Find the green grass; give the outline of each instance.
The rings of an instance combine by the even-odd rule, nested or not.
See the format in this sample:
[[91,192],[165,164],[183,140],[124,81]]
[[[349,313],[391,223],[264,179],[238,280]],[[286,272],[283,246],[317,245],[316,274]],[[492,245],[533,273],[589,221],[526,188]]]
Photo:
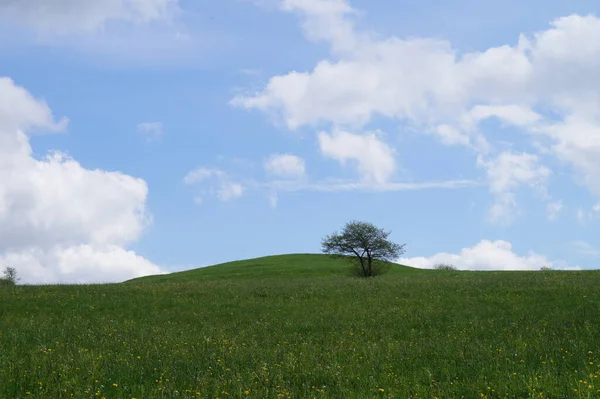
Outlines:
[[[336,259],[329,256],[317,254],[296,254],[292,255],[280,255],[230,262],[213,266],[169,274],[167,275],[149,276],[131,280],[131,282],[177,282],[219,280],[260,279],[278,279],[282,278],[291,279],[310,277],[326,277],[346,275],[352,275],[352,269],[346,259]],[[425,272],[422,270],[396,264],[389,263],[390,270],[388,274],[393,275],[411,272]]]
[[0,287],[0,398],[97,398],[434,398],[599,398],[600,392],[600,272],[468,272],[422,271],[396,265],[386,276],[371,279],[349,278],[346,263],[315,255],[291,255],[238,262],[165,276],[150,277],[112,285]]

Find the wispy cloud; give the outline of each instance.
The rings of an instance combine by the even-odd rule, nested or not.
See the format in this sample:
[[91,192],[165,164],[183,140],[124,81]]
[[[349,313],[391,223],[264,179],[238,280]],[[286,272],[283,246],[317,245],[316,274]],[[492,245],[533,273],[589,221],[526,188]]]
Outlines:
[[[202,185],[206,184],[214,189],[208,190],[222,200],[229,200],[241,197],[245,193],[251,191],[264,192],[272,208],[276,206],[280,198],[280,193],[289,192],[299,192],[303,191],[310,192],[389,192],[431,190],[447,190],[460,189],[484,186],[486,182],[473,180],[456,180],[421,182],[387,182],[379,183],[374,181],[330,179],[311,182],[307,175],[300,179],[286,179],[259,181],[259,180],[234,176],[220,169],[204,167],[200,167],[189,172],[183,180],[186,185]],[[215,181],[218,187],[214,190]],[[213,183],[207,181],[212,179]],[[202,200],[196,202],[201,204]]]
[[596,258],[600,258],[600,249],[597,249],[587,242],[583,241],[574,241],[572,244],[578,254],[582,255]]
[[371,192],[386,192],[409,191],[443,189],[457,189],[481,186],[486,183],[470,180],[455,180],[432,182],[402,182],[372,183],[360,181],[328,180],[329,181],[312,182],[279,181],[259,182],[253,182],[254,187],[286,192],[305,191],[328,192],[352,191]]
[[144,122],[138,124],[137,127],[138,132],[142,133],[145,137],[147,141],[152,141],[157,140],[162,137],[164,132],[163,128],[163,124],[160,122]]

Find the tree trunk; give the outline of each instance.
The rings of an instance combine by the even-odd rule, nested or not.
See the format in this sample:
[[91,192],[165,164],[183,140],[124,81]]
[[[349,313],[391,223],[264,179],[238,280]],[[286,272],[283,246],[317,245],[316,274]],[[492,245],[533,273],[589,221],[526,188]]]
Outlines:
[[364,277],[368,277],[367,273],[367,269],[365,268],[364,261],[363,257],[359,256],[360,263],[363,274]]
[[372,258],[369,254],[368,259],[368,277],[372,277],[373,276],[372,269]]

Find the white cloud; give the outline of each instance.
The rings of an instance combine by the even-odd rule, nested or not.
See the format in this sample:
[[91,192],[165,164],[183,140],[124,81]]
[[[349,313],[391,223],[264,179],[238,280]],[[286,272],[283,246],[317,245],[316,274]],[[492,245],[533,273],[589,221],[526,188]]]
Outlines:
[[445,124],[442,124],[435,127],[431,132],[437,134],[442,142],[447,145],[452,145],[471,146],[472,140],[470,136],[459,129],[453,126]]
[[265,170],[271,174],[283,177],[296,178],[304,176],[306,171],[305,162],[301,157],[289,154],[274,154],[264,163]]
[[0,0],[0,45],[5,55],[10,56],[11,52],[18,53],[23,46],[32,47],[49,47],[58,48],[65,52],[73,51],[80,55],[85,55],[94,66],[125,67],[146,67],[150,65],[165,67],[194,63],[204,56],[209,47],[205,41],[198,40],[194,34],[185,26],[178,0],[98,0]]
[[387,183],[395,171],[396,167],[394,150],[381,140],[375,132],[360,135],[342,131],[336,131],[331,134],[320,132],[318,138],[321,153],[325,156],[336,160],[343,164],[349,161],[354,162],[357,166],[358,171],[364,181],[369,183],[380,184]]
[[138,124],[137,127],[138,132],[142,133],[146,138],[149,141],[155,140],[160,138],[163,134],[163,124],[160,122],[144,122]]
[[[233,199],[241,197],[244,193],[245,189],[242,184],[231,181],[230,176],[225,172],[219,169],[209,168],[198,168],[189,172],[183,179],[185,184],[190,185],[197,185],[209,179],[213,179],[215,184],[209,185],[209,189],[204,191],[202,195],[212,195],[223,201],[229,201]],[[204,201],[202,196],[198,194],[194,196],[194,201],[197,205],[201,205]]]
[[171,18],[178,9],[178,0],[105,0],[101,1],[93,0],[26,0],[12,1],[0,1],[0,20],[4,20],[8,23],[24,25],[43,34],[69,34],[79,32],[89,33],[103,29],[108,23],[117,22],[142,23]]
[[64,247],[58,246],[45,249],[38,247],[30,247],[23,250],[0,253],[0,263],[16,267],[23,282],[31,284],[47,284],[59,282],[80,283],[86,283],[95,282],[102,283],[121,282],[125,280],[146,275],[162,274],[166,272],[134,252],[115,245],[82,244]]
[[[375,184],[369,180],[358,181],[352,180],[329,179],[317,181],[290,179],[259,181],[251,179],[242,179],[238,182],[232,181],[230,175],[223,170],[210,168],[198,168],[188,173],[183,180],[187,185],[196,185],[200,184],[202,191],[194,196],[194,202],[199,205],[204,204],[204,197],[211,196],[226,201],[241,197],[248,191],[258,191],[264,193],[271,206],[276,207],[279,200],[279,192],[297,192],[301,191],[316,192],[348,192],[352,191],[363,192],[390,192],[428,190],[446,190],[461,189],[482,186],[481,182],[470,180],[457,180],[422,182],[399,182],[387,181]],[[207,180],[212,179],[212,184]]]
[[590,221],[599,216],[600,216],[600,204],[593,206],[590,211],[586,211],[582,208],[581,207],[577,210],[576,217],[578,221],[582,224],[586,222]]
[[[0,77],[0,186],[0,258],[18,270],[25,282],[115,281],[119,279],[136,277],[145,274],[162,272],[159,267],[125,249],[127,245],[137,240],[152,218],[146,209],[147,186],[144,181],[121,173],[86,169],[73,159],[59,152],[52,153],[41,159],[34,158],[26,131],[37,130],[58,130],[66,126],[66,120],[56,123],[48,106],[42,101],[36,99],[9,79]],[[118,266],[110,267],[110,261],[122,259]]]
[[561,201],[553,201],[548,203],[546,209],[547,209],[548,217],[549,220],[555,220],[560,212],[563,208],[563,202]]
[[305,32],[310,39],[318,41],[322,40],[331,41],[336,51],[346,51],[353,48],[356,45],[353,33],[353,24],[347,17],[356,13],[345,0],[280,0],[280,6],[282,10],[290,12],[299,12],[307,16],[302,24]]
[[481,183],[470,180],[459,180],[424,182],[388,182],[381,184],[373,184],[369,182],[359,181],[333,180],[324,180],[326,181],[308,182],[299,183],[295,181],[272,181],[261,183],[256,182],[251,186],[259,188],[278,191],[294,192],[301,191],[330,192],[358,191],[361,192],[387,192],[410,191],[444,189],[458,189],[474,187],[481,185]]
[[67,127],[68,121],[64,116],[59,122],[55,122],[52,112],[44,100],[36,99],[25,89],[16,85],[12,79],[0,76],[0,118],[0,127],[5,133],[8,141],[8,132],[13,131],[10,137],[15,137],[14,131],[18,130],[28,131],[37,130],[56,132],[64,130]]
[[500,106],[496,105],[477,105],[470,110],[468,114],[463,117],[463,123],[470,123],[475,126],[477,123],[492,117],[496,117],[509,124],[517,126],[525,127],[533,125],[542,119],[540,115],[524,106],[514,105],[504,105]]
[[594,247],[590,244],[588,242],[582,241],[576,241],[571,244],[575,247],[577,253],[583,255],[596,258],[600,258],[600,250]]
[[[309,38],[326,41],[332,50],[330,58],[319,61],[311,71],[289,73],[272,77],[261,91],[235,97],[231,103],[244,108],[261,110],[284,122],[289,129],[326,123],[338,128],[351,128],[356,132],[379,116],[399,120],[416,127],[418,131],[435,134],[446,144],[470,146],[485,155],[491,150],[479,123],[490,117],[495,117],[531,135],[536,146],[542,137],[550,144],[546,149],[560,160],[572,165],[582,182],[596,197],[600,197],[600,82],[597,78],[600,62],[600,19],[594,16],[571,15],[554,20],[548,29],[531,34],[515,36],[515,43],[489,48],[484,51],[460,54],[447,41],[423,38],[380,37],[357,29],[352,19],[359,14],[345,0],[280,0],[281,10],[301,14],[304,30]],[[514,207],[514,199],[507,193],[496,206],[501,209]]]
[[544,194],[546,193],[545,184],[551,173],[549,169],[539,164],[539,157],[535,154],[504,152],[494,159],[490,161],[486,162],[479,156],[478,163],[486,168],[490,189],[496,200],[490,211],[490,220],[495,223],[508,224],[514,217],[517,211],[516,198],[516,190],[521,186],[535,187]]
[[549,169],[544,166],[540,165],[540,161],[537,155],[525,153],[521,153],[503,152],[496,159],[484,164],[487,169],[488,177],[490,181],[490,189],[495,193],[501,193],[513,191],[520,185],[524,184],[538,186],[543,186],[551,173]]
[[401,258],[397,260],[398,263],[419,268],[434,268],[436,264],[442,263],[447,264],[451,264],[461,270],[538,270],[544,266],[548,266],[558,269],[578,269],[578,267],[570,267],[562,261],[551,261],[545,256],[531,252],[524,256],[519,255],[514,252],[510,242],[499,240],[495,241],[483,240],[474,246],[469,248],[463,248],[458,254],[446,253],[439,253],[430,257]]
[[218,189],[217,194],[218,198],[222,201],[228,201],[242,196],[244,192],[244,188],[241,184],[237,183],[229,182],[223,182]]
[[218,169],[204,168],[198,168],[189,172],[184,178],[184,182],[189,185],[201,182],[209,178],[214,177],[222,177],[226,176],[226,173]]

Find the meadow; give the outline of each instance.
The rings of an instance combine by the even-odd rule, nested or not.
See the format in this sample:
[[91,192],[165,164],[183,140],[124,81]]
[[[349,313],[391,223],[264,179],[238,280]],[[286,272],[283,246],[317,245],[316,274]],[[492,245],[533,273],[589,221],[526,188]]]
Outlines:
[[169,275],[147,277],[119,284],[0,287],[0,398],[407,398],[600,398],[600,271],[468,272],[418,270],[394,264],[387,275],[369,279],[348,276],[348,263],[321,255],[287,255],[232,263]]

